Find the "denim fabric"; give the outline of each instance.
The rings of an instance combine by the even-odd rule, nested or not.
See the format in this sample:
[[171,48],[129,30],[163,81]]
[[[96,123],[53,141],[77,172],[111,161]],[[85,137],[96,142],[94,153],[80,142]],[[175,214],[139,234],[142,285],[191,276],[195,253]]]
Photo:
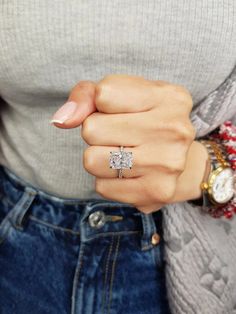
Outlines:
[[[140,212],[134,207],[128,204],[99,199],[63,199],[34,188],[5,167],[0,166],[0,314],[7,314],[114,314],[149,314],[170,313],[166,296],[165,279],[165,262],[163,258],[162,217],[162,211],[147,215]],[[160,243],[155,245],[151,240],[154,233],[160,234]]]

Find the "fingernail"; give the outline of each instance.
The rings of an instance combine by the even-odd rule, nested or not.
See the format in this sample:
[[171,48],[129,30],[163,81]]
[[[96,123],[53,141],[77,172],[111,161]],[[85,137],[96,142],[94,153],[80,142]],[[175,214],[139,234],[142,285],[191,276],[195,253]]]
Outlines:
[[60,108],[55,113],[50,121],[50,123],[57,123],[62,124],[67,120],[71,118],[75,112],[77,108],[77,103],[73,101],[68,101],[70,102],[67,102]]

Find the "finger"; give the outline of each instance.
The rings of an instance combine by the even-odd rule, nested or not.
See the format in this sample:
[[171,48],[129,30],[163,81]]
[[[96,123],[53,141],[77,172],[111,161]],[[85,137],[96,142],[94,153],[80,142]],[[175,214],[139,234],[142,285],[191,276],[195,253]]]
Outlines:
[[[150,145],[148,144],[135,147],[124,147],[124,152],[132,152],[132,162],[133,164],[131,169],[123,169],[123,176],[128,178],[139,177],[157,172],[160,178],[161,173],[166,176],[171,175],[180,175],[184,169],[186,160],[182,154],[186,154],[187,148],[177,144],[169,146],[168,151],[166,148],[166,144],[160,142],[157,138],[157,145]],[[110,169],[110,151],[119,151],[118,147],[108,146],[89,146],[84,152],[84,160],[83,160],[85,169],[92,175],[102,178],[116,178],[118,175],[118,171],[114,169]]]
[[60,128],[74,128],[79,126],[84,120],[88,116],[92,113],[96,111],[95,102],[94,103],[95,93],[95,83],[91,81],[80,81],[72,90],[69,96],[68,100],[53,116],[51,122],[56,126]]
[[107,114],[96,112],[88,117],[83,123],[82,128],[82,136],[85,141],[90,145],[106,145],[121,146],[119,145],[128,146],[136,146],[145,141],[145,136],[147,136],[147,130],[151,129],[152,120],[146,118],[145,113],[137,113],[115,114]]
[[152,200],[151,200],[146,196],[143,190],[143,183],[142,178],[124,178],[120,179],[118,178],[114,179],[106,178],[107,179],[96,178],[96,191],[100,194],[105,198],[112,200],[131,204],[135,206],[140,210],[147,213],[153,211],[160,209],[163,205],[163,203],[158,203],[154,205]]
[[[95,146],[89,146],[84,152],[83,164],[85,169],[91,174],[97,177],[104,178],[118,178],[118,170],[110,168],[110,162],[111,152],[119,152],[119,147]],[[128,178],[132,178],[142,176],[145,170],[139,166],[138,163],[133,162],[138,160],[138,153],[134,147],[125,147],[125,152],[132,152],[133,165],[131,169],[122,169],[122,173],[123,177]]]
[[161,107],[147,112],[112,114],[107,114],[96,112],[87,117],[82,126],[82,138],[90,145],[102,145],[121,146],[119,145],[128,146],[136,146],[140,145],[153,137],[157,137],[158,132],[163,137],[165,133],[168,137],[168,141],[177,141],[179,138],[179,134],[176,130],[176,122],[178,118],[176,111],[170,111],[167,122],[166,114]]
[[142,192],[143,188],[142,181],[138,178],[121,178],[123,179],[118,178],[112,179],[114,178],[96,178],[96,191],[105,198],[121,202],[133,204],[139,204],[146,205],[145,202],[144,197]]
[[145,177],[129,178],[117,178],[113,179],[109,178],[96,178],[96,191],[100,194],[105,198],[126,203],[132,204],[138,208],[142,211],[152,211],[157,210],[167,204],[171,203],[176,190],[176,185],[177,179],[167,175],[159,173],[158,177],[152,177],[152,174]]
[[147,111],[156,106],[156,102],[161,101],[162,95],[159,100],[157,91],[158,87],[151,81],[144,78],[140,76],[136,76],[117,74],[115,75],[108,75],[103,78],[96,86],[96,94],[95,99],[96,107],[99,112],[108,113],[119,113],[138,112],[142,112]]

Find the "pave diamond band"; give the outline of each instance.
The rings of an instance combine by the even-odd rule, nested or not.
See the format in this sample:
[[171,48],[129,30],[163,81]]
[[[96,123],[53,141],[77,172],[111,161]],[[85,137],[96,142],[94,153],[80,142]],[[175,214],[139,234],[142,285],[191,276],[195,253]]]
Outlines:
[[124,151],[124,147],[122,146],[120,146],[120,151],[116,151],[110,152],[110,158],[109,165],[110,163],[110,168],[119,170],[118,177],[121,178],[123,177],[122,172],[123,169],[131,169],[133,164],[133,159],[132,152],[128,152]]

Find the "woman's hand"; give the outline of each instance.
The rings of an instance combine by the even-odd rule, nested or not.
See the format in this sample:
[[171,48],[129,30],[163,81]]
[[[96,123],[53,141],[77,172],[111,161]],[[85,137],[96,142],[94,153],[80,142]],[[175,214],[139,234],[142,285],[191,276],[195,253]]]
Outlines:
[[[155,211],[165,205],[181,199],[180,193],[184,194],[182,190],[186,188],[188,182],[181,181],[181,189],[177,187],[179,178],[190,178],[184,172],[187,164],[187,158],[190,147],[193,143],[195,136],[195,131],[191,123],[189,116],[192,109],[192,100],[188,91],[180,86],[161,81],[150,81],[138,76],[118,75],[108,75],[96,84],[89,81],[83,81],[73,88],[69,98],[69,102],[57,111],[52,121],[57,126],[63,128],[78,127],[82,122],[82,137],[90,146],[84,151],[84,167],[88,172],[96,177],[96,191],[104,197],[109,199],[132,204],[141,211],[148,213]],[[110,151],[118,151],[118,146],[124,146],[124,150],[133,152],[133,169],[123,169],[123,179],[117,178],[117,170],[110,169],[109,164]],[[178,189],[179,195],[175,195]]]

